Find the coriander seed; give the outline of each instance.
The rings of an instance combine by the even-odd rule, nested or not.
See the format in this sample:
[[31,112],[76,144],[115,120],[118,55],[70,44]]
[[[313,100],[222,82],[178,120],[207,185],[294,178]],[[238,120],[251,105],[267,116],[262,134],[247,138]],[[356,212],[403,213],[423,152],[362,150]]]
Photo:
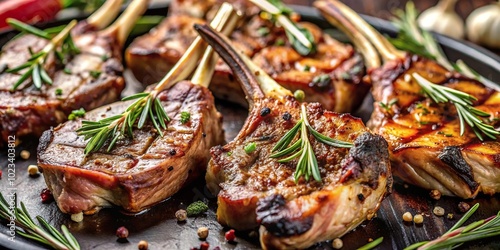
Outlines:
[[181,209],[177,211],[176,210],[175,216],[178,222],[182,222],[186,221],[187,217],[187,213],[186,210]]
[[71,220],[75,222],[79,222],[83,221],[83,212],[80,212],[76,214],[71,214]]
[[420,214],[416,214],[413,219],[414,223],[418,224],[422,224],[424,219],[422,215]]
[[205,239],[207,238],[209,233],[209,229],[206,227],[200,227],[199,229],[198,227],[197,233],[199,238],[201,239]]
[[148,242],[144,240],[141,240],[138,244],[138,249],[141,250],[147,250],[148,248]]
[[35,176],[39,174],[38,166],[36,165],[29,165],[28,168],[28,172],[30,176]]
[[20,157],[25,160],[29,159],[30,157],[30,152],[26,150],[22,150],[20,153]]
[[413,217],[411,213],[409,212],[405,212],[403,215],[403,221],[407,222],[411,222],[413,219]]
[[334,239],[332,243],[332,247],[335,249],[341,249],[343,246],[343,241],[339,238],[335,238],[337,239]]
[[441,206],[436,206],[435,208],[434,206],[433,213],[437,216],[443,216],[445,212],[444,208],[440,207]]

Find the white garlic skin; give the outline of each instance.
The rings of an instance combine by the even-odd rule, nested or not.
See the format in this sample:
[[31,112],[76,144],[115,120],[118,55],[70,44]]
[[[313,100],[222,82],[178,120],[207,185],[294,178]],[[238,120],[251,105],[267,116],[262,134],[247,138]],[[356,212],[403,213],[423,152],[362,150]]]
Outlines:
[[442,0],[437,5],[426,10],[422,12],[419,16],[417,20],[420,27],[425,30],[429,30],[452,37],[458,39],[463,39],[465,32],[464,23],[460,16],[454,11],[454,8],[456,0]]
[[481,7],[473,11],[467,18],[466,23],[467,36],[470,41],[487,46],[493,48],[500,48],[500,1],[495,4],[493,4]]

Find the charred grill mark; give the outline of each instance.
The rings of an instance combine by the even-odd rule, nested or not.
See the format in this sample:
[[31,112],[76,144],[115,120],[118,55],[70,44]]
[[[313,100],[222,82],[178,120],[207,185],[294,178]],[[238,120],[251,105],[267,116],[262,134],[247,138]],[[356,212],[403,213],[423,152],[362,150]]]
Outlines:
[[53,128],[49,128],[51,129],[44,131],[39,140],[40,142],[37,148],[37,152],[42,152],[46,151],[46,150],[51,142],[52,142],[53,136]]
[[370,134],[366,132],[357,137],[354,142],[354,146],[350,149],[348,158],[347,158],[341,162],[342,168],[340,183],[344,183],[353,178],[356,180],[362,177],[362,182],[368,184],[372,189],[376,189],[378,186],[378,178],[383,175],[388,177],[388,191],[392,185],[392,179],[391,175],[384,171],[386,165],[388,165],[389,158],[388,149],[388,144],[382,136]]
[[463,179],[470,188],[473,193],[480,186],[474,179],[473,173],[471,167],[465,160],[462,155],[459,147],[455,146],[449,146],[445,147],[438,157],[441,161],[449,166],[457,172],[459,177]]
[[260,199],[257,205],[256,213],[257,215],[257,221],[261,223],[269,232],[279,237],[284,237],[298,235],[307,232],[311,228],[313,221],[313,216],[293,218],[288,213],[286,206],[286,201],[282,194],[274,194],[267,197]]

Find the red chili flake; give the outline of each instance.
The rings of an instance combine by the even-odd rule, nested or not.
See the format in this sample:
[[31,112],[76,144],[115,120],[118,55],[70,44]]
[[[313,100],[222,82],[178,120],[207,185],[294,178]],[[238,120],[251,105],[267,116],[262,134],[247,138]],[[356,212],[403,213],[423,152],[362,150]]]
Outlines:
[[235,230],[233,229],[231,229],[225,233],[225,239],[230,242],[234,241],[236,238],[235,234]]
[[2,177],[2,170],[0,170],[0,180]]
[[200,250],[208,250],[209,248],[209,243],[207,242],[202,242],[200,245]]
[[40,196],[41,198],[42,203],[49,203],[53,201],[54,199],[54,198],[51,192],[48,188],[44,188],[41,192]]

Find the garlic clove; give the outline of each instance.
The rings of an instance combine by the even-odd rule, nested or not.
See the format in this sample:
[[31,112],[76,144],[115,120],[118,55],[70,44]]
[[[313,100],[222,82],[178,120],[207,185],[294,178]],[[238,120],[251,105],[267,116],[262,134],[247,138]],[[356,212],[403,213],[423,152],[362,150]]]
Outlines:
[[421,13],[417,20],[419,25],[422,29],[434,31],[455,38],[460,39],[464,37],[465,30],[464,27],[464,23],[460,16],[454,11],[454,8],[457,0],[441,0],[437,5],[426,10]]
[[493,4],[481,7],[473,11],[468,17],[466,21],[467,36],[470,41],[493,48],[500,48],[500,1],[495,4]]

